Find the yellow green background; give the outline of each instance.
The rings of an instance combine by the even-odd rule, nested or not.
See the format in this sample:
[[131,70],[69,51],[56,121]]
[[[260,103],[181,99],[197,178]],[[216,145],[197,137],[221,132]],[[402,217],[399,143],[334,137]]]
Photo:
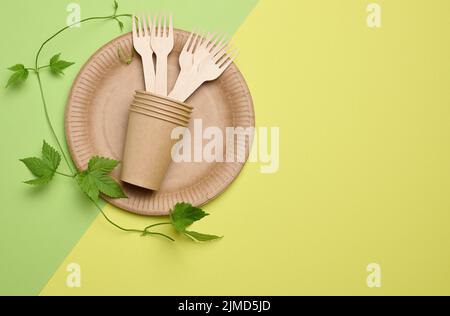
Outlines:
[[[42,115],[35,82],[30,79],[23,88],[1,93],[2,189],[1,233],[0,294],[82,295],[334,295],[450,294],[450,230],[450,143],[450,2],[445,0],[349,1],[319,0],[261,0],[257,1],[208,1],[209,6],[199,10],[207,1],[194,1],[190,7],[183,1],[127,1],[121,5],[124,12],[160,8],[173,11],[178,27],[189,29],[196,25],[235,32],[233,41],[241,53],[237,63],[248,83],[255,103],[257,126],[280,127],[280,170],[274,174],[260,174],[260,163],[247,164],[242,174],[224,194],[204,208],[212,215],[195,226],[197,230],[223,234],[225,238],[215,243],[196,244],[180,236],[175,243],[155,238],[144,238],[114,230],[78,194],[74,185],[58,179],[48,187],[36,192],[19,183],[30,175],[15,161],[23,156],[37,154],[42,137],[49,138]],[[4,67],[18,62],[31,63],[35,46],[66,20],[63,2],[5,1],[7,10],[1,10],[2,33],[10,40],[2,50]],[[86,25],[49,47],[49,54],[59,48],[67,58],[79,61],[63,79],[47,78],[53,115],[62,136],[62,112],[70,84],[81,65],[96,48],[116,35],[116,25]],[[137,217],[107,205],[104,210],[123,225],[140,227],[159,219]],[[366,265],[379,262],[382,270],[382,287],[374,289],[366,286]],[[372,1],[382,6],[382,28],[368,29],[366,7]],[[68,288],[66,266],[73,262],[80,264],[82,276],[81,288]],[[109,1],[80,1],[85,15],[95,15],[109,9]],[[38,21],[48,9],[53,13],[26,44],[22,38],[29,30],[24,21]],[[12,22],[18,27],[10,34]]]

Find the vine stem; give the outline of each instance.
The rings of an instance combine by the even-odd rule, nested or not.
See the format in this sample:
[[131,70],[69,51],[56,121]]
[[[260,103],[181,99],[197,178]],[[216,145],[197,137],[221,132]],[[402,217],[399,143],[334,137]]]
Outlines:
[[[34,68],[26,68],[35,72],[39,86],[45,117],[53,137],[54,138],[66,164],[72,174],[71,175],[56,171],[56,173],[62,176],[73,178],[76,178],[77,172],[69,160],[54,129],[50,118],[42,82],[39,71],[42,69],[50,67],[49,65],[39,66],[39,58],[44,47],[53,39],[71,27],[77,24],[95,20],[108,20],[113,19],[119,21],[118,17],[132,17],[132,14],[123,14],[117,15],[116,12],[112,15],[99,17],[92,17],[84,19],[62,28],[42,43],[36,55],[35,60]],[[147,231],[152,227],[169,224],[171,223],[159,223],[151,225],[142,230],[125,228],[117,224],[109,218],[96,201],[90,198],[91,201],[102,215],[110,224],[119,229],[126,232],[140,233],[144,236],[149,235],[156,235],[161,236],[172,241],[176,241],[171,237],[163,233]]]
[[74,178],[75,176],[76,175],[71,175],[56,171],[55,172],[55,173],[60,175],[63,176],[71,178]]
[[118,15],[114,14],[113,15],[97,17],[91,17],[83,19],[79,21],[66,26],[55,33],[43,42],[38,51],[36,55],[35,62],[35,68],[38,69],[39,58],[42,51],[45,46],[53,39],[66,30],[74,26],[88,21],[97,20],[102,20],[115,19],[121,17],[132,17],[132,15],[130,14],[122,14]]
[[95,206],[105,219],[111,224],[117,228],[123,231],[128,232],[140,233],[144,236],[149,234],[150,235],[158,235],[166,238],[172,241],[176,241],[173,238],[165,234],[156,232],[151,232],[147,230],[148,228],[157,226],[162,225],[171,224],[169,223],[159,223],[151,225],[143,230],[125,228],[117,224],[109,218],[96,201],[91,198],[90,199]]
[[49,115],[45,97],[43,89],[42,82],[39,72],[40,71],[36,71],[36,74],[39,86],[41,97],[41,99],[43,103],[44,112],[46,119],[47,123],[54,138],[63,157],[70,171],[70,172],[74,173],[74,170],[68,159],[56,133],[51,122],[50,116]]
[[39,70],[49,66],[45,66],[39,67],[39,58],[44,47],[53,39],[66,30],[75,25],[89,21],[98,20],[103,20],[116,19],[119,17],[131,17],[131,14],[122,14],[118,15],[114,14],[113,15],[100,17],[94,17],[86,18],[74,23],[67,26],[61,29],[44,41],[41,45],[36,55],[35,60],[34,70],[36,74],[38,81],[41,97],[43,103],[44,111],[46,118],[48,124],[53,137],[54,138],[66,164],[70,171],[70,172],[75,173],[74,167],[69,161],[66,154],[56,133],[51,122],[45,97],[39,72]]
[[154,227],[164,225],[171,225],[171,223],[169,222],[163,222],[161,223],[153,224],[149,226],[147,226],[144,230],[146,231],[151,228]]

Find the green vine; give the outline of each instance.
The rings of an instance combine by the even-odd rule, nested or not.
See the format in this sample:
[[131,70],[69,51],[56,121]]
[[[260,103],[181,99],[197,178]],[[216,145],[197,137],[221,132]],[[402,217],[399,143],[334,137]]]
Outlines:
[[[40,57],[45,46],[63,32],[75,25],[96,20],[115,20],[122,32],[125,26],[120,19],[126,17],[131,18],[132,14],[118,14],[119,4],[115,0],[113,14],[106,16],[89,17],[62,28],[43,42],[36,53],[34,67],[27,67],[22,64],[17,64],[7,69],[13,72],[8,81],[6,87],[21,84],[27,80],[30,72],[34,73],[37,79],[44,113],[48,127],[57,146],[58,151],[44,141],[41,158],[33,157],[20,159],[36,178],[25,182],[31,185],[44,185],[48,183],[57,175],[75,180],[80,188],[88,197],[109,224],[125,232],[138,233],[144,236],[159,236],[174,241],[172,237],[160,232],[151,231],[155,226],[170,225],[178,232],[196,241],[207,241],[220,238],[219,236],[203,234],[187,230],[188,226],[208,215],[202,210],[187,203],[177,203],[170,213],[170,221],[154,224],[141,229],[125,228],[111,220],[102,209],[98,202],[100,193],[113,198],[127,198],[120,185],[113,178],[108,175],[120,162],[108,158],[95,156],[90,159],[86,170],[77,170],[71,161],[65,153],[58,136],[53,126],[49,113],[42,80],[40,75],[42,70],[48,69],[55,75],[63,74],[65,69],[74,64],[74,63],[59,59],[61,54],[54,55],[46,65],[40,65]],[[119,58],[129,64],[134,56],[126,57],[120,47],[118,49]],[[58,171],[62,158],[69,171],[65,172]]]

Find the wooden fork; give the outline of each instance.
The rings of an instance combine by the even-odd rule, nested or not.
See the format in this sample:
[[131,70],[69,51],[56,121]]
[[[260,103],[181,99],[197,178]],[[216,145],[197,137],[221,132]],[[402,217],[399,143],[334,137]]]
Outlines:
[[[169,16],[169,25],[167,29],[167,16],[162,17],[160,14],[159,19],[156,15],[153,22],[151,41],[151,46],[157,57],[156,62],[156,70],[155,93],[163,96],[167,96],[167,58],[173,48],[174,44],[174,40],[172,20],[172,15]],[[159,26],[156,29],[156,24]],[[163,19],[163,26],[162,24]]]
[[170,95],[174,95],[180,89],[182,89],[182,86],[186,84],[186,83],[192,75],[192,73],[196,73],[196,68],[194,71],[194,51],[199,35],[193,31],[189,36],[180,54],[179,58],[180,72],[178,76],[177,80]]
[[229,47],[222,47],[222,48],[215,46],[211,53],[205,57],[203,61],[200,62],[197,72],[182,85],[178,88],[173,90],[169,96],[183,102],[205,82],[215,80],[229,67],[238,55],[237,48],[230,53],[227,53]]
[[151,20],[148,16],[148,21],[149,25],[147,25],[145,14],[141,17],[137,17],[133,15],[132,31],[133,39],[133,44],[134,48],[142,58],[145,86],[146,90],[150,92],[155,92],[155,73],[153,59],[153,52],[151,46],[151,35],[150,31],[151,27]]
[[[198,42],[195,48],[193,66],[194,69],[198,70],[199,65],[211,54],[216,54],[223,48],[229,44],[224,35],[216,36],[216,32],[212,34],[208,33],[206,37],[202,37]],[[215,40],[213,42],[212,40],[215,36]],[[220,42],[218,42],[219,40],[220,38]]]

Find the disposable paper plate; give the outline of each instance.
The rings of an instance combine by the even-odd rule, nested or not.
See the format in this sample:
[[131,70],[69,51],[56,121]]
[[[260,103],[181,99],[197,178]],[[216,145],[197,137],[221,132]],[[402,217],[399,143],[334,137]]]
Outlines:
[[[133,62],[129,65],[123,64],[118,55],[118,45],[122,47],[125,53],[131,52],[132,46],[131,32],[113,40],[98,50],[86,63],[75,80],[67,103],[65,119],[66,137],[71,156],[78,169],[85,169],[91,156],[98,155],[121,161],[127,129],[129,110],[136,90],[144,90],[142,66],[139,56],[135,52]],[[125,210],[144,215],[167,215],[176,202],[185,201],[197,206],[203,205],[223,192],[239,174],[244,164],[236,160],[232,162],[188,162],[176,163],[172,162],[159,191],[150,191],[121,182],[128,199],[112,199],[104,197],[110,203]],[[185,102],[194,108],[189,129],[194,136],[194,119],[202,119],[203,130],[211,126],[218,126],[225,136],[225,127],[241,127],[245,128],[254,126],[254,112],[252,99],[244,78],[233,63],[218,80],[205,84]],[[186,31],[174,30],[175,41],[174,50],[169,56],[168,65],[168,83],[170,91],[174,84],[179,72],[178,58],[181,50],[189,35]],[[116,179],[120,179],[120,165],[111,175]],[[250,142],[246,140],[244,144],[237,144],[245,147],[248,156]]]

